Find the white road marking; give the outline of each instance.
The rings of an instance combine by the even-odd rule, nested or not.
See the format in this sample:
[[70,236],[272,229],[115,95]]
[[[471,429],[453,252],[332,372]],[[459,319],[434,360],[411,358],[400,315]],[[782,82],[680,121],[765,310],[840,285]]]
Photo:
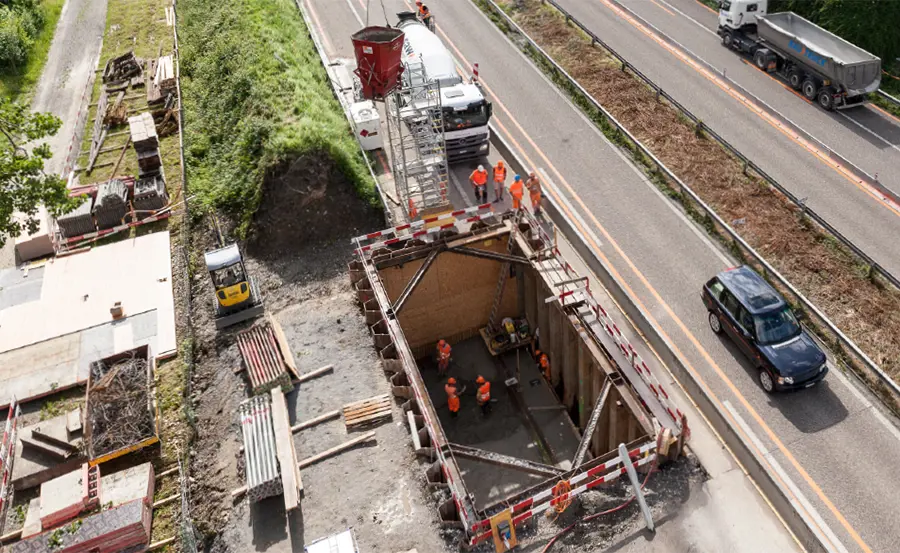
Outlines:
[[[826,539],[834,545],[839,553],[849,553],[845,547],[811,504],[793,482],[774,457],[763,445],[761,441],[734,407],[729,400],[724,400],[723,404],[737,423],[759,451],[764,452],[765,459],[794,496],[795,500],[789,500],[796,508],[798,503],[809,515]],[[816,533],[816,528],[811,529]]]
[[656,0],[659,2],[667,6],[700,27],[705,31],[715,36],[718,36],[716,32],[712,30],[702,23],[693,18],[666,1],[664,0]]
[[880,135],[870,129],[842,112],[834,112],[842,116],[855,125],[856,125],[876,138],[881,141],[889,147],[894,149],[900,152],[900,146],[893,144]]
[[346,0],[347,3],[356,19],[361,27],[365,25],[363,20],[353,5],[352,0]]
[[453,171],[449,171],[450,179],[456,189],[462,197],[467,207],[471,207],[474,205],[459,182],[455,175]]

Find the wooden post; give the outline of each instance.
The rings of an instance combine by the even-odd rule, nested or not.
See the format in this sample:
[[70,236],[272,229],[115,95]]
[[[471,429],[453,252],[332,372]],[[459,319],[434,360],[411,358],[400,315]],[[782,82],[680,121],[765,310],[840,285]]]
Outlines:
[[617,438],[618,430],[620,402],[619,401],[619,394],[617,389],[614,388],[610,390],[609,407],[609,428],[607,440],[607,451],[610,451],[616,448],[619,442]]

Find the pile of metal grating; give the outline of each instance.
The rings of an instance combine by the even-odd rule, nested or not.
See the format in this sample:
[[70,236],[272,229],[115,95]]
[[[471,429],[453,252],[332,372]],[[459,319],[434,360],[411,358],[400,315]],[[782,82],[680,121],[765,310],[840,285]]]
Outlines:
[[277,461],[277,450],[272,415],[271,397],[267,394],[252,397],[242,402],[239,409],[244,446],[245,470],[248,497],[251,502],[257,502],[265,498],[283,493],[283,487]]
[[115,227],[123,223],[123,221],[129,210],[128,199],[128,189],[124,181],[117,179],[113,179],[100,185],[97,192],[97,196],[92,210],[93,214],[96,219],[98,227],[103,230]]
[[83,203],[70,213],[61,216],[56,220],[61,233],[65,237],[70,237],[79,236],[93,232],[96,230],[95,224],[92,213],[93,203],[93,198],[88,196]]
[[267,392],[276,387],[280,387],[285,393],[293,389],[290,368],[286,362],[272,323],[267,320],[262,323],[241,332],[237,335],[237,342],[251,383],[251,393],[255,395]]
[[133,207],[139,220],[150,216],[153,212],[161,209],[168,204],[168,198],[164,178],[160,175],[154,175],[137,180],[134,187],[133,202]]

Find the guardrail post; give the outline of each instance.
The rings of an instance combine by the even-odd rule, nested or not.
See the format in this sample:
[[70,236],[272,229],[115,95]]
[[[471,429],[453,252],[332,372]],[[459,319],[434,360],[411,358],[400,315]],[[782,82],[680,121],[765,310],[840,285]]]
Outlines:
[[746,160],[743,163],[743,175],[745,176],[749,176],[748,173],[748,164]]
[[657,87],[655,97],[656,95],[656,101],[659,102],[660,100],[661,90],[662,89]]
[[703,120],[698,119],[696,124],[695,133],[697,137],[702,138],[703,136],[703,131],[704,125],[702,121]]
[[623,60],[621,64],[621,69],[624,73],[626,70],[627,64],[628,63]]

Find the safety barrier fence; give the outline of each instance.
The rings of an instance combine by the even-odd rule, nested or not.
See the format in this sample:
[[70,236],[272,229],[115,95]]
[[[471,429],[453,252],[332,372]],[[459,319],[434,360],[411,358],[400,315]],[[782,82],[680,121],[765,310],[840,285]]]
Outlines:
[[18,419],[21,414],[21,410],[16,400],[13,399],[8,409],[8,413],[0,445],[0,534],[2,536],[6,520],[6,513],[8,505],[7,497],[9,493],[9,481],[12,474],[13,463],[15,458],[15,449]]
[[[813,315],[827,333],[826,340],[834,349],[839,349],[862,365],[863,371],[889,390],[893,398],[900,398],[900,386],[892,379],[826,316],[752,247],[687,185],[632,134],[548,54],[502,9],[492,0],[471,0],[486,6],[509,30],[524,38],[524,48],[541,62],[552,76],[566,83],[572,95],[582,99],[615,130],[618,137],[628,144],[627,149],[638,159],[648,160],[651,171],[667,180],[679,194],[687,210],[699,208],[703,217],[712,223],[741,256],[752,260],[766,277],[787,292],[803,310]],[[589,36],[593,42],[608,50],[622,65],[623,70],[630,70],[686,116],[692,119],[702,131],[715,139],[745,162],[745,166],[758,174],[797,205],[808,215],[864,261],[887,280],[900,288],[900,281],[876,264],[856,246],[836,231],[826,222],[791,195],[748,159],[713,132],[660,88],[620,56],[593,33],[561,8],[554,0],[540,0],[559,10],[567,20]],[[863,382],[872,387],[865,377]]]

